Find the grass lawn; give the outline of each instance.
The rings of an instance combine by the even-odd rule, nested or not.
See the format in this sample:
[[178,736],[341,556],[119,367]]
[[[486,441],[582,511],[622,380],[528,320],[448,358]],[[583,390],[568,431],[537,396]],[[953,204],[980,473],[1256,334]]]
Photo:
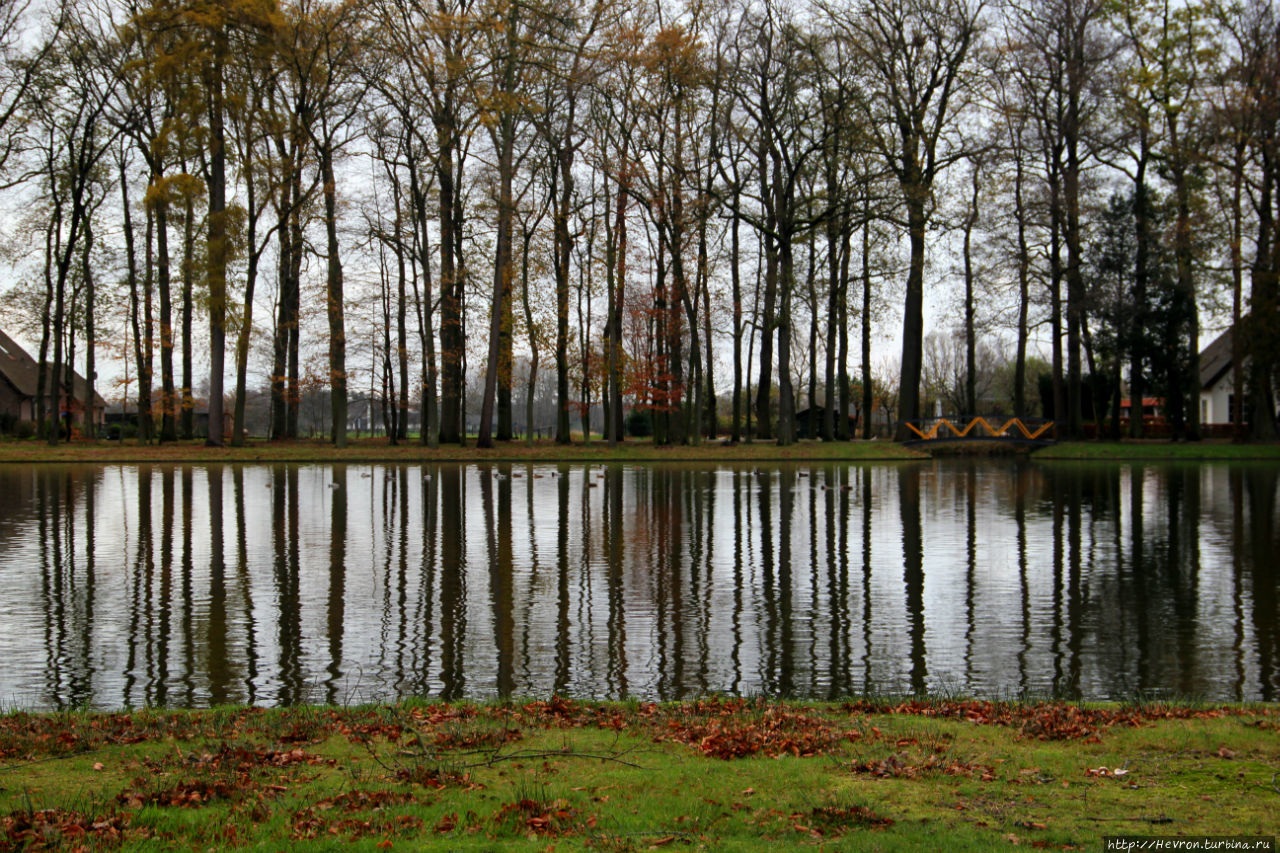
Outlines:
[[1158,460],[1213,461],[1248,460],[1280,460],[1280,443],[1235,443],[1225,440],[1208,440],[1197,442],[1176,442],[1156,440],[1135,440],[1116,442],[1103,441],[1063,442],[1034,451],[1030,457],[1036,460],[1097,460],[1101,461]]
[[115,462],[196,463],[224,462],[404,462],[415,463],[435,461],[463,462],[494,461],[533,462],[641,462],[674,461],[708,462],[769,461],[871,461],[924,458],[922,454],[889,441],[826,442],[805,440],[784,448],[766,441],[730,445],[716,440],[697,446],[657,446],[648,440],[630,439],[611,450],[603,440],[559,446],[552,440],[538,440],[530,448],[523,441],[503,442],[493,449],[479,450],[472,446],[443,446],[433,451],[414,442],[391,446],[385,438],[352,440],[347,448],[339,450],[326,441],[306,440],[283,442],[252,441],[245,447],[206,448],[202,442],[178,442],[161,445],[140,445],[132,440],[109,442],[76,441],[52,447],[34,440],[0,440],[0,463],[69,462],[111,463]]
[[663,849],[760,850],[807,847],[835,850],[986,850],[1024,847],[1100,850],[1102,835],[1273,835],[1280,812],[1280,714],[1271,707],[1147,706],[983,703],[950,700],[824,704],[718,699],[672,704],[550,701],[477,705],[412,702],[364,708],[231,709],[185,712],[10,714],[0,717],[0,849],[287,849],[630,850]]

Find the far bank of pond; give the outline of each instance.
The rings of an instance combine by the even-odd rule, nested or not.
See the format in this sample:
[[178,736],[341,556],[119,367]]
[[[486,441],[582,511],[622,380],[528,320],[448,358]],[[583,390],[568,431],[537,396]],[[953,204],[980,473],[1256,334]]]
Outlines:
[[0,464],[65,463],[265,463],[530,462],[629,463],[674,462],[729,463],[737,462],[884,461],[928,458],[929,454],[985,456],[1028,455],[1040,460],[1153,461],[1165,460],[1206,461],[1280,460],[1280,443],[1235,443],[1223,440],[1192,442],[1129,440],[1117,442],[1062,442],[1044,447],[978,442],[942,442],[907,447],[889,440],[829,442],[804,439],[784,448],[771,441],[705,440],[697,446],[661,446],[644,439],[629,439],[611,448],[603,439],[562,445],[549,440],[501,442],[493,449],[476,449],[473,444],[426,447],[413,440],[392,445],[384,438],[352,439],[346,448],[338,449],[326,440],[273,441],[251,440],[243,447],[207,448],[201,440],[146,445],[133,441],[74,441],[52,446],[33,440],[0,440]]
[[0,463],[78,462],[91,463],[298,463],[539,462],[616,463],[649,462],[791,462],[811,460],[880,461],[927,458],[927,454],[887,440],[831,442],[803,440],[784,448],[771,441],[730,443],[724,440],[705,441],[697,446],[663,446],[644,439],[629,439],[612,448],[603,439],[564,445],[542,438],[529,445],[521,441],[501,442],[493,449],[477,449],[473,443],[429,448],[412,440],[392,445],[385,438],[355,439],[341,450],[328,441],[308,440],[274,442],[252,440],[244,447],[207,448],[201,440],[146,445],[131,441],[74,441],[53,446],[33,440],[0,440]]

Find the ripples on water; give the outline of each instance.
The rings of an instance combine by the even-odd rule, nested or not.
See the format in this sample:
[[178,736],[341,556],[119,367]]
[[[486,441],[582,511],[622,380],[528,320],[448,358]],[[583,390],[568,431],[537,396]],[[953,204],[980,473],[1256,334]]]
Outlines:
[[1047,466],[984,461],[860,466],[829,464],[774,466],[431,465],[415,466],[41,466],[0,468],[0,702],[40,708],[367,701],[409,694],[481,698],[513,694],[675,698],[710,692],[822,698],[865,692],[916,692],[1113,698],[1145,693],[1242,700],[1277,699],[1277,466]]

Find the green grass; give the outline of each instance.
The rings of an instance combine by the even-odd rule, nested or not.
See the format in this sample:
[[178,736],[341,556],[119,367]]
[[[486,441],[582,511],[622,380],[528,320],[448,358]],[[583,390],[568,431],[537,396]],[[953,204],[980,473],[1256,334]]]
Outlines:
[[1064,442],[1034,451],[1031,458],[1038,460],[1090,460],[1113,461],[1142,460],[1185,460],[1189,461],[1238,460],[1280,460],[1280,443],[1236,443],[1218,440],[1194,442],[1149,441],[1139,440],[1115,442]]
[[550,440],[538,440],[531,448],[523,442],[502,442],[492,449],[481,450],[471,446],[445,446],[432,450],[413,442],[390,446],[385,438],[354,440],[341,451],[325,441],[307,440],[284,442],[251,441],[246,447],[206,448],[202,442],[180,442],[146,446],[133,441],[113,442],[71,442],[52,447],[34,440],[0,440],[0,464],[50,462],[138,463],[293,462],[419,462],[426,461],[637,462],[682,461],[696,462],[769,461],[868,461],[923,458],[927,456],[889,441],[822,442],[805,440],[784,448],[766,441],[729,445],[720,441],[706,442],[698,446],[657,446],[648,440],[630,439],[611,450],[604,441],[559,445]]
[[678,704],[568,702],[555,700],[478,706],[411,702],[366,708],[232,709],[186,712],[11,714],[0,717],[0,851],[28,847],[150,850],[237,847],[266,850],[375,849],[528,850],[769,849],[807,847],[841,850],[989,850],[1025,845],[1097,850],[1104,834],[1273,834],[1280,793],[1274,778],[1280,763],[1280,716],[1273,707],[1121,706],[928,701],[809,704],[720,699]]

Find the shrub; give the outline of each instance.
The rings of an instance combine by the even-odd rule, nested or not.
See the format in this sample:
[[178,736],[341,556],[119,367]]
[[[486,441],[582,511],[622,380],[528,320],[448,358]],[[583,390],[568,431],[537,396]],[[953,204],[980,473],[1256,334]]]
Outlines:
[[32,421],[26,420],[17,420],[13,426],[12,433],[15,437],[23,439],[31,438],[35,433],[35,425]]
[[633,410],[627,418],[625,422],[626,430],[627,434],[634,437],[648,437],[652,435],[653,431],[653,427],[651,414],[646,410]]

